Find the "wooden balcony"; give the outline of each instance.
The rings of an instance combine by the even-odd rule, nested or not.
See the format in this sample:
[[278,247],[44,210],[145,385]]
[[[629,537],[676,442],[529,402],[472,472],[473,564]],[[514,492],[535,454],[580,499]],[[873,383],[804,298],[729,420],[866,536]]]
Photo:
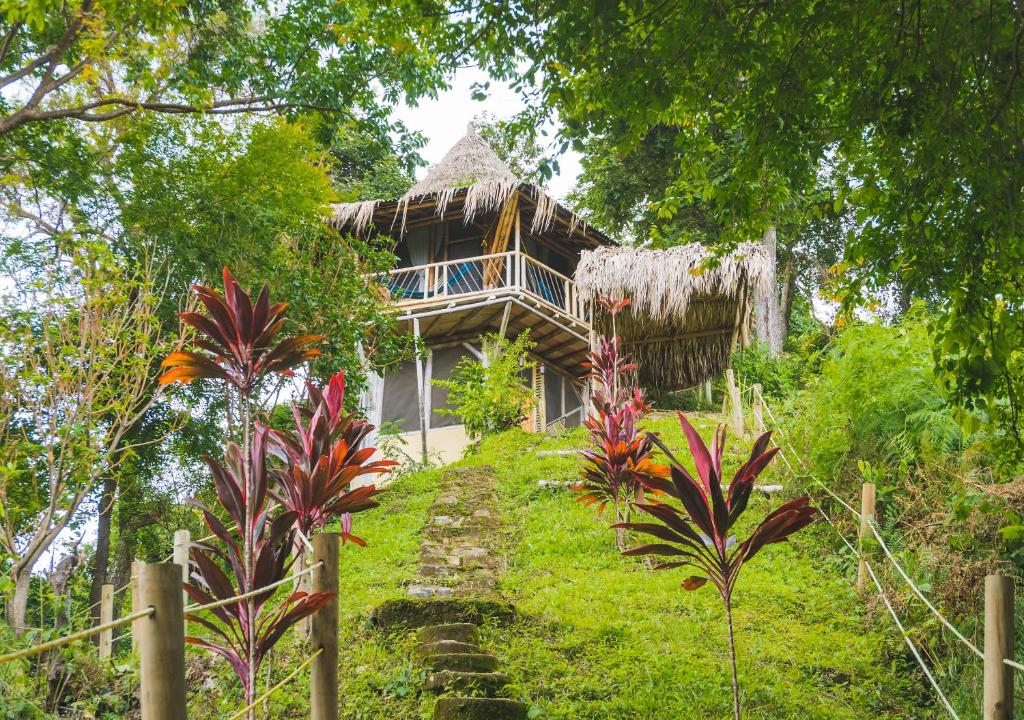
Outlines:
[[468,342],[487,332],[501,332],[514,337],[528,328],[535,345],[534,354],[543,361],[574,377],[582,375],[581,365],[589,348],[590,307],[578,294],[573,280],[521,252],[507,252],[395,269],[379,279],[388,296],[400,310],[398,321],[403,328],[420,336],[432,346]]

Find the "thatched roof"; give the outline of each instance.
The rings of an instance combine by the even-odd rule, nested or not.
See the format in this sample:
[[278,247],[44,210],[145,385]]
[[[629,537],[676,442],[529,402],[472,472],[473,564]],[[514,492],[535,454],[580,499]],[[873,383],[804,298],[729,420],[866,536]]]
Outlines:
[[[466,133],[427,174],[398,200],[371,200],[359,202],[333,204],[331,222],[338,228],[362,235],[371,225],[403,235],[410,207],[428,200],[437,216],[443,216],[451,204],[457,202],[467,224],[475,217],[500,210],[508,198],[518,191],[529,197],[533,210],[530,231],[542,232],[550,228],[557,215],[567,225],[570,236],[578,229],[586,231],[586,223],[537,186],[519,180],[470,123]],[[611,242],[601,234],[599,241]]]
[[[715,261],[713,253],[697,243],[664,250],[639,249],[627,247],[604,247],[584,252],[575,273],[578,291],[591,300],[605,296],[631,299],[631,307],[616,318],[618,333],[638,364],[638,379],[641,385],[652,390],[663,391],[692,387],[721,373],[729,364],[729,358],[736,339],[745,341],[750,329],[752,300],[763,291],[768,280],[769,260],[766,248],[758,243],[745,243],[735,251]],[[611,319],[597,307],[594,322],[598,332],[610,334]]]

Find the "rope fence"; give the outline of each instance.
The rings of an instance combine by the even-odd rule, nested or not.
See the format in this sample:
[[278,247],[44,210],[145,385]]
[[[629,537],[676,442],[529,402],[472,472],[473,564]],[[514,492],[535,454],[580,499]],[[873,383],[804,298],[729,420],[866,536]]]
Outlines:
[[[761,406],[770,419],[771,423],[803,471],[799,476],[810,479],[819,486],[860,524],[859,549],[847,539],[833,520],[819,507],[820,514],[829,523],[845,546],[857,557],[860,565],[858,587],[862,587],[862,578],[870,579],[895,625],[947,713],[955,720],[959,720],[959,716],[900,619],[865,551],[864,542],[869,535],[881,550],[885,559],[908,586],[916,597],[940,623],[944,627],[975,656],[985,662],[985,717],[989,717],[989,708],[1012,708],[1014,700],[1012,674],[1007,682],[1003,668],[1024,671],[1024,665],[1006,656],[1012,653],[1013,618],[1012,585],[1008,578],[999,577],[1008,589],[1008,596],[989,598],[989,585],[986,581],[986,646],[990,641],[990,625],[999,629],[992,629],[992,638],[1001,639],[1002,656],[993,660],[935,607],[898,561],[882,534],[875,517],[875,491],[873,483],[864,483],[862,495],[862,511],[858,512],[853,506],[838,495],[807,468],[767,403],[761,398]],[[780,454],[791,474],[798,476],[792,464],[786,457],[786,451],[780,447]],[[1002,612],[994,617],[989,606],[1003,608]]]
[[[0,656],[0,665],[42,654],[99,634],[101,659],[110,658],[111,645],[128,637],[139,651],[140,695],[144,717],[160,720],[186,717],[188,687],[185,680],[185,636],[189,614],[204,612],[272,593],[276,589],[312,574],[311,592],[328,594],[332,598],[310,617],[309,641],[317,650],[307,657],[283,679],[246,707],[230,716],[229,720],[242,718],[298,677],[303,670],[312,666],[309,683],[311,720],[337,720],[337,674],[338,616],[337,607],[339,534],[321,532],[311,539],[303,534],[300,541],[316,562],[273,583],[209,603],[185,605],[183,585],[187,570],[179,561],[188,562],[188,531],[176,532],[176,563],[133,564],[132,582],[116,590],[109,585],[103,585],[102,616],[110,616],[114,595],[131,587],[133,606],[142,608],[123,617]],[[130,624],[132,631],[113,638],[113,630]],[[206,542],[211,536],[196,542]]]

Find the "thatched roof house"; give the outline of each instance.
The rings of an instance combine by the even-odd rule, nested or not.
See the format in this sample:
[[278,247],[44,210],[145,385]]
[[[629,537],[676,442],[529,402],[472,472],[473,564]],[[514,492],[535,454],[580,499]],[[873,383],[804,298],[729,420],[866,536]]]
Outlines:
[[[769,260],[766,248],[759,243],[745,243],[733,252],[716,260],[712,252],[697,243],[663,250],[605,247],[583,252],[574,277],[580,294],[591,301],[602,296],[631,298],[631,308],[616,318],[617,331],[638,364],[638,379],[641,385],[651,390],[670,390],[691,387],[718,375],[728,366],[731,352],[737,341],[746,346],[752,319],[752,300],[762,293],[768,280]],[[604,312],[595,312],[594,327],[600,333],[611,334],[610,319]]]
[[519,194],[524,223],[532,234],[557,236],[561,243],[568,237],[571,246],[582,249],[612,242],[606,235],[587,225],[585,221],[537,186],[518,179],[470,123],[467,132],[425,176],[400,198],[333,204],[331,222],[337,229],[360,235],[376,230],[399,236],[418,225],[431,222],[432,217],[462,218],[465,224],[501,210],[514,195]]

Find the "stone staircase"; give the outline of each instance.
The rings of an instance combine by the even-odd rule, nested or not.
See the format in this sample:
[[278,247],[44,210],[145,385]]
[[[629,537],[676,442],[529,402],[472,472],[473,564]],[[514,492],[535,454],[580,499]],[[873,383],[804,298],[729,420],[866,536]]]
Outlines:
[[388,601],[376,609],[371,620],[377,626],[394,630],[416,630],[415,660],[429,672],[423,689],[440,695],[435,703],[433,720],[527,720],[529,706],[517,700],[502,696],[508,681],[498,657],[479,645],[479,629],[484,622],[511,622],[515,610],[497,597],[497,573],[502,569],[498,550],[500,523],[493,468],[483,466],[448,470],[442,477],[441,485],[422,535],[421,565],[413,582],[409,585],[406,598]]

